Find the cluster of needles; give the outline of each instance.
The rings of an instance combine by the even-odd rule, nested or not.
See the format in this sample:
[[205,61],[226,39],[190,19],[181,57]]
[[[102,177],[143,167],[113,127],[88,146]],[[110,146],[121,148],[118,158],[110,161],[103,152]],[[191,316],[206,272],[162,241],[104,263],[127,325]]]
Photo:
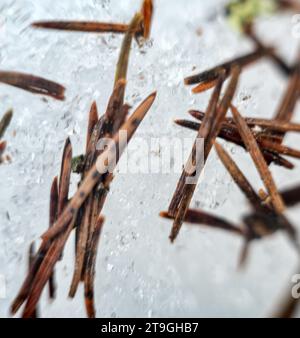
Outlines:
[[[35,27],[104,33],[108,32],[124,34],[123,40],[117,65],[113,90],[104,115],[98,116],[97,104],[93,102],[89,113],[85,154],[78,157],[73,158],[71,141],[67,139],[64,147],[59,178],[54,177],[50,194],[50,213],[49,228],[42,236],[42,243],[36,253],[30,252],[30,257],[29,271],[18,294],[12,304],[11,310],[14,315],[25,302],[22,316],[26,318],[35,317],[37,313],[37,306],[44,288],[48,284],[50,298],[54,298],[56,288],[54,280],[55,268],[56,263],[61,260],[65,244],[74,229],[76,241],[74,272],[69,292],[71,298],[75,296],[79,283],[84,282],[84,294],[87,316],[91,318],[95,317],[94,288],[95,265],[98,244],[102,227],[105,219],[101,212],[108,194],[110,185],[114,177],[112,172],[115,168],[125,148],[154,102],[156,96],[155,92],[150,95],[127,117],[131,108],[125,101],[126,78],[132,41],[134,37],[140,43],[149,37],[153,10],[152,0],[144,0],[141,11],[136,14],[128,25],[122,24],[91,22],[40,22],[32,25]],[[81,175],[77,190],[70,200],[69,195],[69,190],[72,171]],[[103,149],[99,145],[102,139],[111,139],[110,143]],[[127,140],[120,136],[120,131],[127,133]]]
[[[197,136],[189,158],[185,166],[167,211],[160,214],[162,217],[174,220],[170,235],[171,242],[175,241],[184,222],[194,225],[205,225],[210,227],[222,229],[242,237],[245,243],[239,259],[239,267],[244,266],[249,250],[249,244],[254,240],[258,240],[271,235],[279,230],[283,230],[287,235],[299,256],[299,244],[297,231],[285,215],[286,208],[291,207],[300,202],[300,185],[284,191],[278,190],[269,167],[272,162],[289,170],[294,169],[294,164],[285,158],[287,157],[300,159],[300,151],[283,144],[285,135],[289,132],[300,132],[300,125],[292,122],[293,113],[300,95],[300,54],[294,65],[290,66],[276,54],[275,49],[264,45],[255,34],[252,23],[247,23],[244,27],[245,35],[253,41],[255,45],[254,51],[198,74],[188,77],[184,81],[186,85],[194,85],[193,92],[199,93],[214,87],[206,112],[193,110],[189,112],[197,121],[183,120],[174,121],[179,125],[197,132]],[[233,224],[227,220],[213,215],[202,210],[190,209],[190,205],[196,188],[197,182],[213,147],[221,161],[239,188],[243,193],[251,206],[251,212],[243,217],[240,225]],[[240,75],[246,66],[252,64],[264,57],[269,58],[288,79],[288,83],[275,116],[273,119],[251,118],[244,118],[233,103]],[[249,153],[265,187],[257,193],[232,157],[217,140],[219,138],[242,147]],[[296,307],[296,300],[289,297],[277,315],[283,317],[292,316]],[[226,79],[230,80],[221,98],[221,93]],[[203,147],[196,147],[197,140],[203,140]],[[230,109],[232,117],[225,116]]]

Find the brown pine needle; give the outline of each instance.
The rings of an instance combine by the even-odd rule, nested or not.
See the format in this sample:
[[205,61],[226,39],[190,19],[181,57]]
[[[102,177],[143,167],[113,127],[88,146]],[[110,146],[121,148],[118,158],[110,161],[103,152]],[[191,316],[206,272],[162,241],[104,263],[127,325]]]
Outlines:
[[200,124],[200,123],[188,120],[180,119],[175,119],[174,122],[175,123],[180,126],[196,131],[198,131],[201,125]]
[[249,232],[249,239],[260,239],[265,237],[271,235],[277,231],[284,228],[284,223],[286,223],[286,219],[282,218],[279,214],[274,213],[273,209],[269,209],[267,205],[265,210],[256,210],[250,214],[243,217],[243,222],[247,225]]
[[[34,260],[35,252],[35,247],[34,242],[32,242],[29,248],[28,257],[28,270],[30,271],[32,265]],[[32,318],[37,318],[39,317],[38,313],[38,309],[36,308],[33,313],[31,317]]]
[[[85,165],[84,171],[87,172],[94,163],[96,159],[97,155],[99,155],[96,148],[98,141],[103,137],[112,137],[114,133],[118,130],[125,120],[126,115],[122,109],[126,83],[125,79],[121,79],[117,81],[112,94],[109,100],[105,115],[100,118],[95,126],[91,135],[89,143],[87,147]],[[118,128],[115,127],[118,126]]]
[[[87,267],[88,254],[90,250],[91,241],[92,237],[92,232],[93,234],[96,224],[97,220],[102,210],[98,208],[100,203],[99,198],[99,186],[95,188],[91,195],[88,198],[92,200],[90,201],[88,200],[86,207],[86,212],[88,212],[90,216],[85,218],[89,219],[89,223],[87,227],[87,236],[85,244],[85,248],[83,251],[83,262],[82,267],[80,271],[79,277],[79,281],[85,282],[84,281],[84,277],[85,271]],[[77,256],[79,256],[81,252],[77,250]],[[82,226],[84,226],[84,223],[82,223]]]
[[285,209],[284,203],[277,189],[277,188],[267,164],[251,131],[247,125],[245,121],[236,108],[232,105],[231,109],[237,126],[240,132],[242,138],[254,162],[264,184],[272,200],[272,204],[276,212],[279,214],[283,213]]
[[257,194],[252,186],[242,172],[230,156],[221,145],[216,142],[215,143],[215,148],[218,155],[223,164],[231,176],[234,181],[240,189],[248,199],[253,207],[256,209],[261,207],[261,200],[259,196]]
[[[299,98],[300,92],[300,52],[299,54],[296,66],[294,71],[290,77],[286,90],[282,98],[278,109],[274,119],[277,121],[287,123],[291,121],[294,113],[295,108]],[[278,133],[281,138],[280,143],[284,140],[285,132],[281,132],[283,133]]]
[[84,214],[81,225],[78,230],[77,237],[76,253],[75,262],[75,267],[72,280],[71,285],[69,292],[69,297],[72,298],[75,296],[77,289],[81,279],[82,273],[84,266],[84,260],[87,248],[88,237],[89,233],[89,229],[92,223],[91,217],[93,201],[94,196],[91,194],[88,198],[85,205]]
[[143,16],[143,23],[144,27],[143,34],[145,39],[148,39],[150,35],[151,26],[153,14],[153,1],[151,0],[144,0],[141,12]]
[[201,83],[192,89],[192,92],[195,94],[201,93],[212,88],[217,84],[217,80],[214,80],[210,81],[206,81]]
[[91,237],[91,241],[89,249],[85,272],[84,279],[85,297],[85,301],[86,311],[89,318],[95,318],[96,314],[94,303],[94,286],[95,268],[97,253],[97,249],[104,220],[105,220],[103,216],[99,216],[92,234]]
[[274,118],[275,121],[285,122],[289,122],[291,119],[294,108],[299,96],[298,94],[299,76],[298,72],[295,71],[292,76],[291,76],[287,87],[285,92],[283,96],[277,112]]
[[217,110],[216,118],[213,119],[213,123],[212,127],[209,132],[209,136],[206,144],[205,145],[205,158],[207,158],[210,151],[213,146],[216,139],[219,133],[222,128],[222,124],[229,108],[237,87],[239,78],[242,69],[238,66],[234,66],[232,71],[232,75],[231,80],[223,97]]
[[120,53],[115,76],[115,86],[119,79],[125,79],[126,81],[129,60],[129,56],[133,37],[137,31],[141,26],[143,19],[143,17],[141,13],[136,13],[129,25],[128,31],[126,33],[124,37]]
[[59,185],[58,206],[58,216],[62,213],[65,207],[68,203],[68,199],[70,182],[72,167],[72,146],[69,138],[67,138],[64,148],[63,152],[61,168],[60,176],[59,181]]
[[197,110],[189,110],[188,113],[193,117],[198,120],[202,121],[205,116],[205,112]]
[[27,275],[18,293],[11,306],[11,313],[14,314],[17,312],[27,298],[32,288],[35,276],[43,260],[45,255],[49,248],[49,244],[47,247],[43,244],[42,244],[39,249],[35,256],[35,258],[32,263],[30,270]]
[[234,66],[239,66],[241,69],[249,65],[263,57],[267,55],[268,51],[264,49],[259,49],[255,51],[227,62],[222,64],[207,71],[185,78],[184,83],[187,85],[191,85],[198,84],[202,82],[207,82],[216,80],[219,76],[221,72],[225,69],[226,73],[226,77],[230,76]]
[[[55,177],[52,183],[51,189],[50,192],[50,200],[49,221],[49,228],[51,228],[55,222],[57,218],[58,214],[58,202],[59,198],[58,185],[58,179],[59,178]],[[54,270],[49,279],[49,297],[50,299],[54,299],[56,294],[56,287],[55,283]]]
[[7,144],[7,142],[5,141],[1,141],[0,144],[0,164],[1,162],[1,157],[3,154],[6,148]]
[[10,124],[11,121],[13,116],[13,112],[14,111],[10,110],[6,112],[0,121],[0,140],[3,137],[6,131],[6,130]]
[[87,135],[86,146],[86,151],[88,151],[88,146],[90,142],[93,132],[94,129],[97,123],[99,118],[98,116],[98,112],[96,102],[93,102],[93,103],[90,110],[88,121]]
[[47,80],[43,78],[27,74],[15,72],[0,71],[0,82],[16,87],[20,88],[33,93],[37,94],[46,95],[54,98],[60,100],[64,100],[65,88],[61,85],[57,83]]
[[57,215],[60,216],[63,211],[69,200],[68,198],[69,192],[70,182],[72,170],[72,146],[69,138],[67,138],[64,148],[63,153],[61,165],[61,168],[59,180],[59,184],[58,189],[59,189],[58,202],[58,210]]
[[123,106],[124,102],[124,98],[126,86],[126,82],[125,78],[120,78],[116,83],[115,87],[109,101],[105,115],[105,120],[104,133],[109,135],[105,136],[113,136],[114,133],[117,132],[124,121],[127,114],[124,117],[121,110]]
[[118,131],[125,121],[131,108],[131,106],[125,103],[122,107],[121,106],[117,115],[116,113],[116,115],[113,122],[113,127],[111,131],[111,136],[112,136]]
[[84,32],[99,33],[126,33],[128,29],[128,24],[114,23],[93,22],[85,21],[42,21],[40,22],[36,22],[31,25],[32,27],[39,28],[72,31]]
[[[188,209],[184,220],[186,222],[195,225],[202,225],[220,229],[241,235],[243,235],[243,230],[238,227],[230,223],[224,219],[215,216],[200,210],[190,209]],[[171,215],[167,212],[162,212],[161,211],[160,216],[167,219],[174,219],[174,216]]]

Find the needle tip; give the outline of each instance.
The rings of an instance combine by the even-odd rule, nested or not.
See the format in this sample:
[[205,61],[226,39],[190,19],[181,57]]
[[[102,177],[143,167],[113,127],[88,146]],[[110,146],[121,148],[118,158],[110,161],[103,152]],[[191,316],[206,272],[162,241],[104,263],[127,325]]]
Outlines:
[[170,218],[169,213],[167,211],[163,211],[159,213],[159,216],[163,218]]

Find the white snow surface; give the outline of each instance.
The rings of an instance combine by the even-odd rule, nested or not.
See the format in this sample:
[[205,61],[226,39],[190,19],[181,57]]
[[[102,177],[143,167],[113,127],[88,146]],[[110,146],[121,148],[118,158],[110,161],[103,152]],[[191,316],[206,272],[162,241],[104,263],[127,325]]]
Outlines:
[[[36,74],[61,83],[67,88],[65,102],[46,99],[6,85],[0,85],[0,114],[13,107],[14,117],[5,138],[9,143],[8,152],[12,157],[12,163],[0,166],[1,187],[0,202],[0,275],[4,276],[6,287],[6,297],[0,300],[0,317],[9,316],[9,307],[23,280],[27,269],[27,253],[30,242],[36,240],[39,244],[39,237],[48,227],[49,192],[52,178],[59,173],[62,150],[66,137],[70,136],[75,154],[79,154],[84,150],[88,112],[92,101],[96,100],[100,112],[104,112],[112,88],[115,68],[122,39],[119,35],[106,35],[38,30],[29,26],[33,21],[66,19],[128,22],[140,5],[141,0],[0,0],[0,68]],[[98,253],[95,284],[97,317],[248,317],[267,316],[274,311],[282,293],[291,285],[291,275],[295,271],[297,262],[296,255],[285,235],[280,233],[252,245],[250,258],[246,270],[237,271],[238,256],[243,243],[241,239],[218,230],[184,225],[176,243],[171,246],[168,237],[172,222],[159,218],[159,211],[166,210],[180,174],[122,175],[115,176],[103,213],[106,218]],[[224,18],[222,0],[156,0],[151,41],[140,51],[135,42],[130,60],[126,101],[134,107],[152,91],[157,90],[157,100],[137,133],[149,137],[195,137],[194,133],[174,125],[173,118],[188,118],[188,109],[205,109],[210,93],[192,95],[189,87],[184,86],[183,78],[251,50],[252,45],[230,27]],[[239,224],[242,215],[249,211],[249,205],[237,188],[213,151],[191,204]],[[243,73],[235,101],[244,116],[273,117],[287,82],[286,78],[268,61],[261,61]],[[58,296],[51,304],[45,293],[39,305],[42,317],[84,317],[83,288],[79,288],[75,299],[71,300],[67,297],[74,266],[74,236],[69,239],[62,261],[57,266]],[[280,54],[290,62],[296,59],[298,40],[292,37],[291,13],[261,19],[258,23],[258,31],[264,41],[277,46]],[[256,188],[261,188],[262,184],[248,154],[233,145],[226,145]],[[272,172],[280,188],[288,187],[299,182],[299,161],[292,160],[297,165],[293,172],[271,165]],[[287,215],[299,229],[299,208],[288,210]],[[286,139],[286,144],[297,147],[300,135],[291,134]],[[296,109],[295,122],[300,120],[300,110]],[[73,178],[73,192],[77,181]],[[202,35],[196,34],[201,27]]]

